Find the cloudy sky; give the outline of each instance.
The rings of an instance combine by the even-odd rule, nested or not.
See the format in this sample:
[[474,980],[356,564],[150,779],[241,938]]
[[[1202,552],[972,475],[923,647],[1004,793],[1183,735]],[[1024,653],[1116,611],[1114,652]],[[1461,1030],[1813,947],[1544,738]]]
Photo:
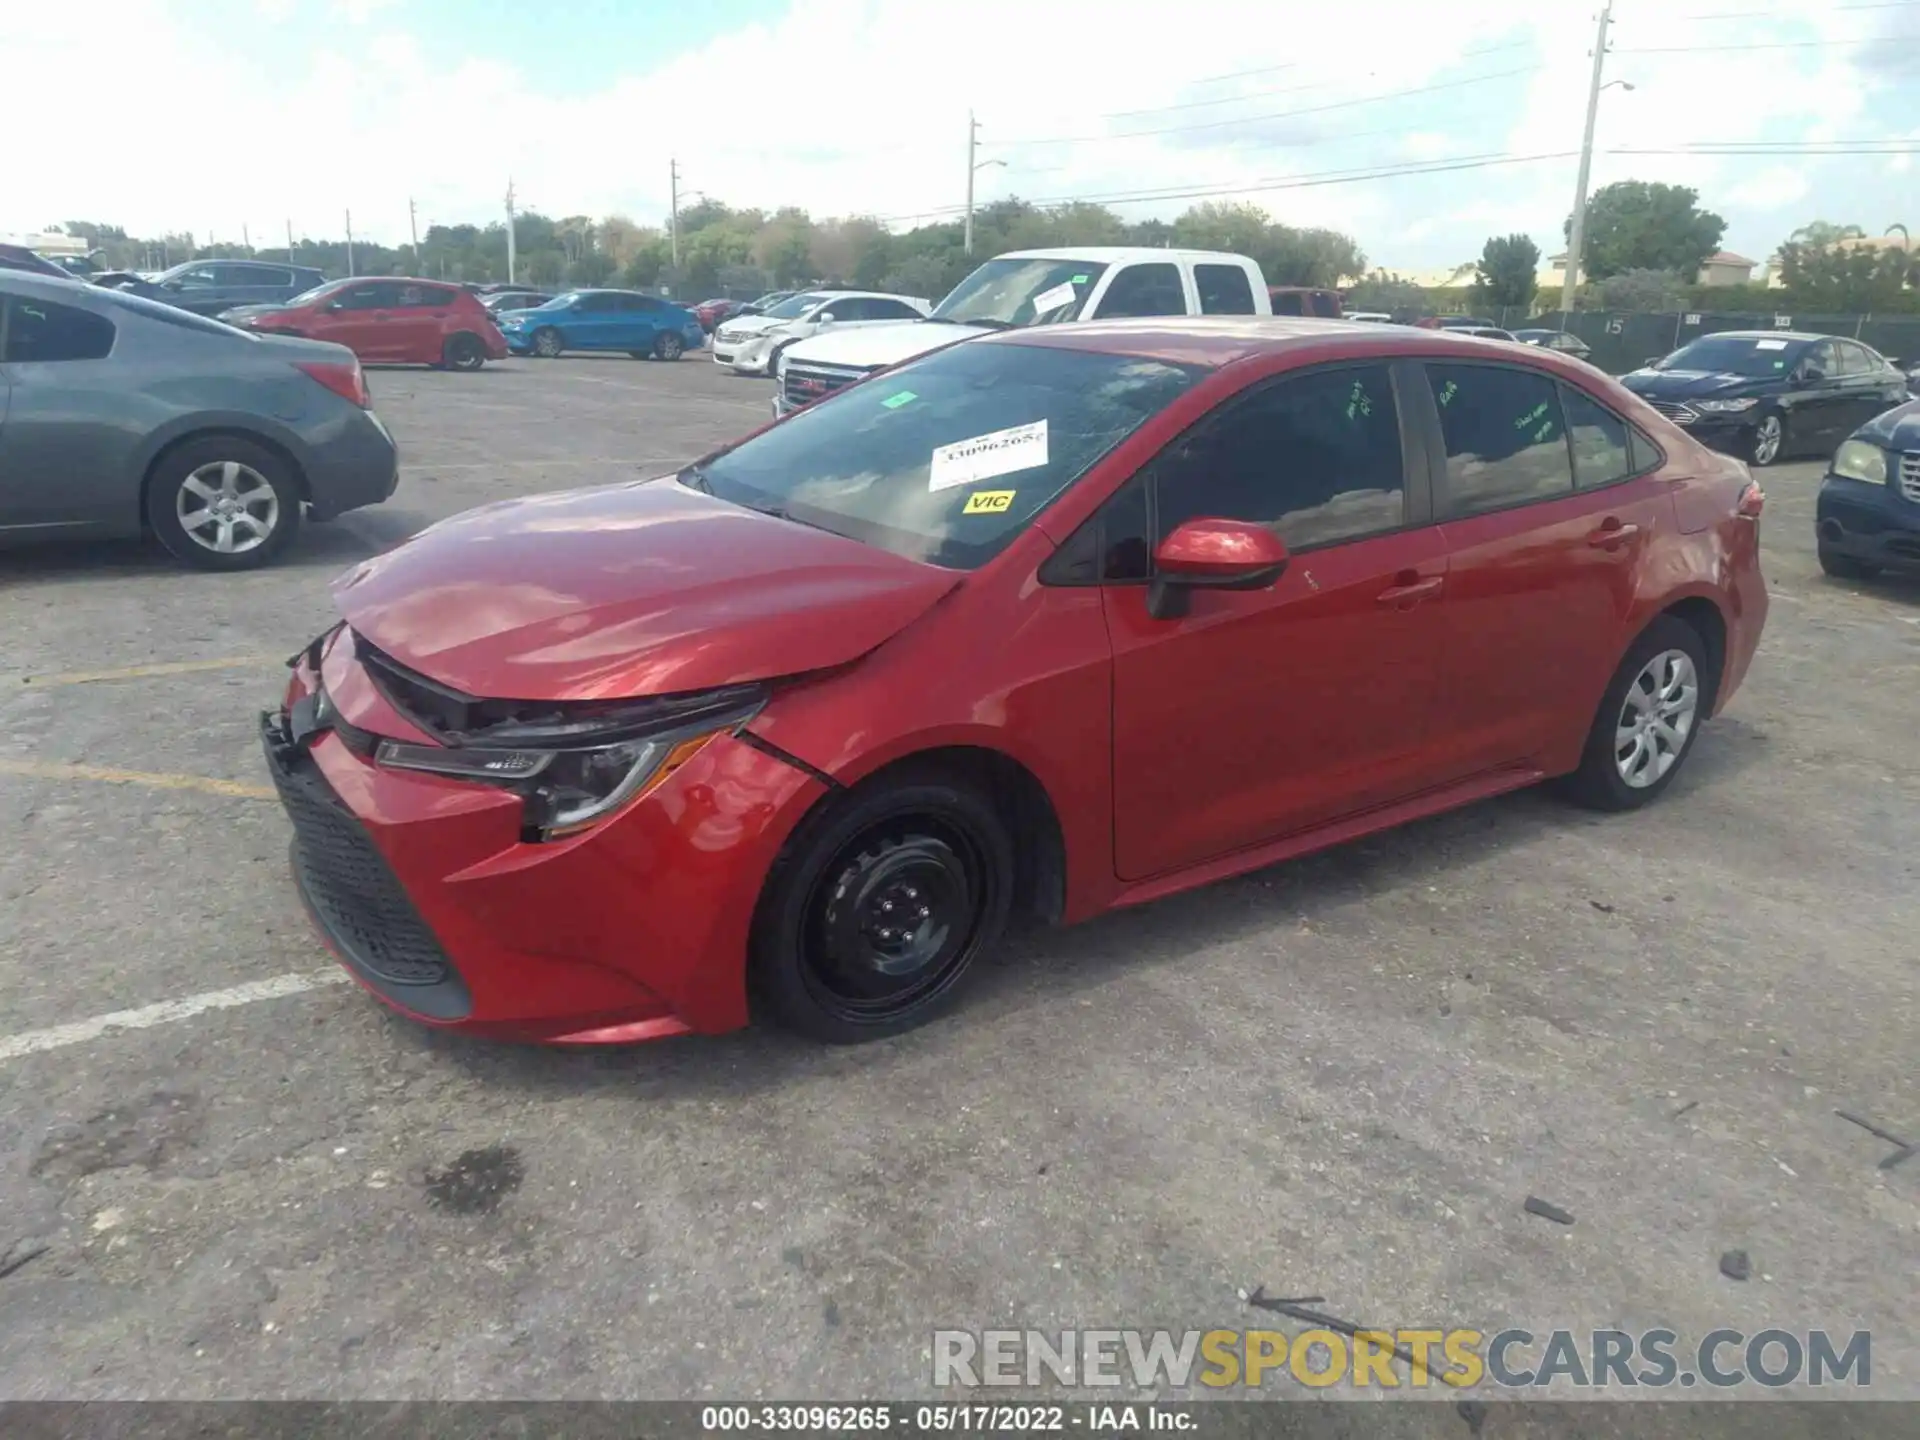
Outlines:
[[[1315,6],[1256,0],[572,0],[89,0],[80,10],[42,0],[0,0],[9,118],[42,142],[10,145],[0,189],[0,233],[79,218],[226,239],[339,234],[349,207],[359,235],[402,242],[413,198],[422,224],[497,219],[510,176],[524,208],[659,221],[667,211],[669,159],[680,162],[684,189],[741,205],[801,205],[817,215],[865,211],[904,225],[953,214],[964,197],[967,111],[981,126],[979,198],[1107,199],[1128,217],[1172,216],[1202,193],[1254,200],[1288,222],[1335,225],[1356,235],[1373,263],[1411,272],[1473,258],[1488,233],[1529,232],[1552,253],[1572,195],[1597,0],[1358,0]],[[1725,244],[1757,259],[1808,219],[1920,228],[1920,166],[1909,152],[1920,149],[1920,4],[1870,0],[1617,0],[1608,76],[1632,85],[1602,95],[1594,184],[1633,177],[1690,183],[1730,223]]]

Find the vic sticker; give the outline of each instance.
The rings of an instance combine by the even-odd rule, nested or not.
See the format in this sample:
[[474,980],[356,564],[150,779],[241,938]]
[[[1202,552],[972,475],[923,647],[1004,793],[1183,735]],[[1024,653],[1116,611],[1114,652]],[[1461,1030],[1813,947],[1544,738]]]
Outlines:
[[1048,422],[1044,419],[989,433],[935,448],[931,456],[928,487],[932,493],[1048,464]]
[[998,513],[1008,511],[1017,493],[1010,490],[976,492],[968,497],[962,511],[963,515]]

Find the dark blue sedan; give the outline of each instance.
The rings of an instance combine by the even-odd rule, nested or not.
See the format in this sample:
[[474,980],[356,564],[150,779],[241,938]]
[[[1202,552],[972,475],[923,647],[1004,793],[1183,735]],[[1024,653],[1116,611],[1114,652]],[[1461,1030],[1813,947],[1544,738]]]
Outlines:
[[676,360],[687,350],[700,348],[705,334],[696,316],[689,310],[659,298],[628,290],[592,289],[567,292],[542,305],[503,316],[499,325],[512,353],[554,358],[569,350],[625,352],[637,358]]
[[1819,561],[1827,574],[1844,578],[1870,578],[1884,568],[1920,569],[1920,399],[1893,408],[1869,421],[1840,446],[1819,491],[1816,518]]

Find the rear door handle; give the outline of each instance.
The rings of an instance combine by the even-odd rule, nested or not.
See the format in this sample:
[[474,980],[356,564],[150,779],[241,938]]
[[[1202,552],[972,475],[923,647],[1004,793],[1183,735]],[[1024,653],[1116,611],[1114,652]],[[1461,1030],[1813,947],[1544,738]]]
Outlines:
[[1438,594],[1444,584],[1444,576],[1433,576],[1396,584],[1381,592],[1377,597],[1377,602],[1382,605],[1391,605],[1407,608],[1430,596]]
[[1599,528],[1588,535],[1587,542],[1592,547],[1613,550],[1638,535],[1640,528],[1637,524],[1623,523],[1610,519]]

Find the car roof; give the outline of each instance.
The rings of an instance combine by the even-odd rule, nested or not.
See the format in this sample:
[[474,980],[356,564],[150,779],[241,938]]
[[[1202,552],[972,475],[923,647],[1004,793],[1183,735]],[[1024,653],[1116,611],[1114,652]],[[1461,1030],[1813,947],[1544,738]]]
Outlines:
[[1231,252],[1196,249],[1171,249],[1147,247],[1086,246],[1082,247],[1060,247],[1010,251],[991,258],[1010,259],[1086,260],[1115,265],[1145,260],[1167,260],[1214,261],[1225,259],[1237,262],[1245,258]]
[[1550,351],[1532,350],[1456,332],[1320,318],[1248,316],[1187,316],[1099,321],[996,332],[969,344],[1016,344],[1130,356],[1212,368],[1293,351],[1311,352],[1314,358],[1470,355],[1476,353],[1510,363],[1525,355],[1544,369],[1559,359]]
[[1750,330],[1746,331],[1716,331],[1709,334],[1695,337],[1695,341],[1720,338],[1750,340],[1783,340],[1806,342],[1848,338],[1815,333],[1774,330]]

